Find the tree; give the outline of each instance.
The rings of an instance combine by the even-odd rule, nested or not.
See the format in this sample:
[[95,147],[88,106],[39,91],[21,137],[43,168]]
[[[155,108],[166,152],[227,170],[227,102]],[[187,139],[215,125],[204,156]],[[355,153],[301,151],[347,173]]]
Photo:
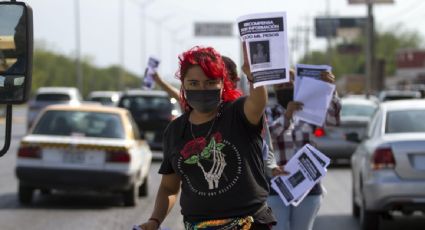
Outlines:
[[[33,71],[32,88],[32,92],[35,92],[39,87],[46,86],[63,86],[76,87],[77,83],[76,76],[75,60],[69,57],[49,51],[43,48],[36,48],[34,54]],[[88,95],[91,91],[98,90],[119,90],[117,82],[119,78],[120,70],[118,66],[112,66],[105,68],[98,68],[91,64],[89,59],[85,59],[82,63],[83,72],[84,74],[82,95],[84,96]],[[125,71],[123,82],[124,88],[137,88],[141,86],[140,79],[135,74]]]
[[[377,32],[376,37],[376,43],[375,47],[376,51],[375,56],[377,60],[382,58],[386,63],[385,71],[387,77],[395,74],[396,68],[396,55],[398,50],[403,49],[415,49],[419,48],[422,42],[422,37],[415,31],[410,31],[403,29],[401,25],[395,25],[394,27],[382,32]],[[332,55],[331,64],[333,68],[333,73],[338,77],[344,74],[363,74],[365,71],[365,53],[364,51],[358,54],[339,54],[336,48],[337,44],[331,48]],[[320,51],[315,51],[302,58],[298,63],[305,63],[307,59],[309,64],[322,64],[327,63],[327,53]],[[365,36],[354,41],[355,44],[365,44]]]

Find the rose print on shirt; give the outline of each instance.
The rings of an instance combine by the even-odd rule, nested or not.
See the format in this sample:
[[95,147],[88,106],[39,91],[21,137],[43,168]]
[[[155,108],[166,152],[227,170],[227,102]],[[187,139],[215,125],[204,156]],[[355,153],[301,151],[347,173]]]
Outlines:
[[195,139],[194,139],[186,143],[184,147],[181,151],[180,153],[185,160],[189,158],[190,158],[190,161],[193,161],[199,157],[197,155],[205,148],[206,144],[206,140],[204,137],[200,137]]
[[[222,142],[222,137],[221,133],[217,132],[212,135],[207,146],[206,146],[206,139],[202,137],[197,138],[186,143],[184,147],[180,153],[184,159],[184,163],[189,164],[195,164],[201,169],[208,184],[209,190],[213,189],[218,188],[218,184],[223,172],[226,165],[224,152],[220,151],[226,146]],[[212,161],[212,165],[210,169],[206,169],[202,163],[204,161]]]

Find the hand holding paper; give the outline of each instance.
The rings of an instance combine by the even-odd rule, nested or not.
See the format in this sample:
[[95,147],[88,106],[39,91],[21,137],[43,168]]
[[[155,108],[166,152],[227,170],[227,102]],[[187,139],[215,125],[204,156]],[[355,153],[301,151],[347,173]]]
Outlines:
[[259,86],[288,82],[289,78],[289,57],[287,37],[286,14],[285,12],[272,12],[270,13],[264,13],[245,15],[238,18],[238,26],[241,39],[244,43],[243,47],[244,55],[244,68],[249,67],[252,77],[254,89]]
[[160,61],[159,59],[153,57],[149,57],[148,64],[148,65],[145,71],[145,76],[143,80],[144,85],[142,86],[145,88],[149,89],[153,89],[155,85],[154,76],[152,75],[156,74]]
[[330,73],[331,67],[329,66],[320,66],[299,64],[296,71],[297,75],[295,79],[294,96],[294,100],[297,101],[302,102],[304,105],[303,109],[295,113],[296,119],[301,120],[322,127],[326,119],[327,111],[335,89],[334,80],[334,76]]
[[325,176],[327,171],[326,167],[330,164],[330,159],[312,146],[307,144],[297,152],[288,162],[285,166],[285,170],[289,173],[288,175],[278,176],[271,180],[271,187],[277,192],[284,203],[287,206],[291,204],[295,206],[299,204],[315,184]]

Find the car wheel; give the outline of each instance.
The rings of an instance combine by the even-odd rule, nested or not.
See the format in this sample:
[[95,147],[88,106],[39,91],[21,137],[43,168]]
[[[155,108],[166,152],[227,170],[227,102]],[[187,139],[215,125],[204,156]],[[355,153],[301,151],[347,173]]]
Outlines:
[[139,186],[139,197],[144,197],[148,195],[148,177],[147,175],[142,184],[142,185]]
[[22,204],[27,205],[31,203],[33,198],[34,188],[22,185],[21,183],[18,188],[18,194],[19,202]]
[[138,189],[136,185],[134,183],[128,190],[124,191],[123,196],[124,205],[128,207],[132,207],[136,206],[138,198]]
[[379,228],[379,216],[380,218],[379,212],[367,210],[364,208],[364,204],[363,207],[360,208],[360,221],[361,229],[364,230],[378,230]]

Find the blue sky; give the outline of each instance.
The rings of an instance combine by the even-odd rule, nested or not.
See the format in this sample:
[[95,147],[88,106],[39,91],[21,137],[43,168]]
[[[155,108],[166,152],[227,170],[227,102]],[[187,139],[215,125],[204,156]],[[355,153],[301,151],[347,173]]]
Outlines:
[[[288,19],[288,35],[291,40],[296,34],[296,27],[310,27],[309,42],[310,49],[324,49],[326,45],[325,41],[314,37],[313,22],[314,17],[324,15],[328,8],[331,16],[342,17],[354,16],[361,17],[366,16],[366,7],[362,5],[349,5],[347,0],[198,0],[80,0],[81,40],[81,48],[82,56],[91,60],[93,64],[101,67],[120,63],[120,1],[124,2],[124,39],[124,64],[125,68],[139,75],[146,65],[148,55],[155,55],[162,60],[159,70],[164,77],[170,80],[177,69],[177,55],[183,51],[195,45],[206,45],[213,46],[223,54],[233,58],[238,64],[240,60],[240,45],[237,36],[226,38],[197,38],[193,36],[193,22],[236,22],[237,17],[246,14],[267,12],[286,11]],[[34,36],[38,43],[51,50],[72,56],[76,49],[74,0],[26,0],[28,4],[32,6],[34,13]],[[388,29],[400,22],[408,30],[418,30],[425,38],[425,32],[423,12],[425,11],[425,0],[394,0],[395,4],[377,5],[374,9],[374,14],[376,18],[376,26],[379,30]],[[141,29],[142,9],[140,5],[148,1],[145,5],[146,18],[145,23],[146,32],[142,36]],[[294,54],[294,59],[304,52],[303,45]],[[300,39],[304,39],[304,35],[299,33]],[[146,50],[145,55],[141,55],[142,50]]]

